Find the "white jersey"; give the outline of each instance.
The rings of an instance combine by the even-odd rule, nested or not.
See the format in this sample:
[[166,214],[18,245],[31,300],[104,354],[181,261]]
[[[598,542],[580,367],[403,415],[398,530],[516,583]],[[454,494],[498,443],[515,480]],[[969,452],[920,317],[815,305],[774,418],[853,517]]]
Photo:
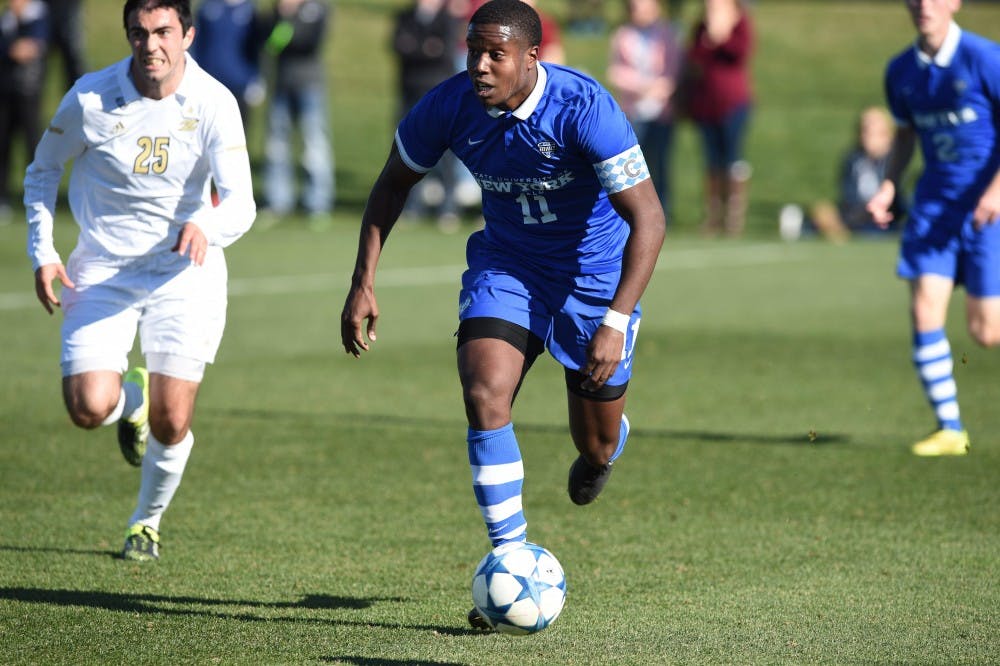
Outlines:
[[[24,187],[28,226],[28,253],[34,267],[62,262],[53,244],[53,221],[59,185],[67,162],[74,160],[68,190],[69,203],[80,230],[76,252],[82,255],[127,263],[132,259],[171,251],[185,222],[195,223],[205,234],[211,246],[227,247],[249,229],[256,215],[246,138],[234,95],[197,65],[193,58],[187,55],[184,76],[176,92],[160,101],[141,96],[129,76],[130,57],[104,69],[81,77],[64,97],[27,170]],[[211,187],[213,180],[219,196],[219,206],[212,207]]]

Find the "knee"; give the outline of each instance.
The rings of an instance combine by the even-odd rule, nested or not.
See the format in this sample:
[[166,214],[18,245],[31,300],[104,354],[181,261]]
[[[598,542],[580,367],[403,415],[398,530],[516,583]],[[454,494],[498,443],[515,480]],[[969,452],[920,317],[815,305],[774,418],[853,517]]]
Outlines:
[[501,427],[510,421],[511,396],[500,386],[488,381],[479,380],[463,384],[463,398],[470,425],[479,429],[489,430]]
[[173,409],[166,407],[155,408],[151,406],[150,417],[150,430],[158,442],[168,446],[180,442],[188,433],[191,423],[191,415],[184,410]]
[[969,330],[970,335],[979,346],[986,348],[991,348],[1000,346],[1000,326],[989,326],[977,323],[970,323]]
[[84,395],[66,395],[65,399],[67,411],[73,424],[84,429],[94,429],[100,427],[110,415],[115,406],[114,404],[107,404]]

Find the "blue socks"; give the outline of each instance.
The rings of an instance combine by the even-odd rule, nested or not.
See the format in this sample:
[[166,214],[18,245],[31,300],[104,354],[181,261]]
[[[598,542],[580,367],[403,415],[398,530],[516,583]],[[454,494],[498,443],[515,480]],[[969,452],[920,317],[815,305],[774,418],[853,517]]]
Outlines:
[[522,490],[524,474],[522,459],[511,422],[497,430],[481,431],[469,428],[467,437],[469,463],[471,468],[474,493],[488,531],[488,535],[494,547],[506,542],[526,540],[526,521],[522,506]]
[[943,328],[925,332],[914,332],[913,341],[913,362],[924,388],[925,393],[934,411],[941,429],[963,430],[957,399],[957,388],[953,375],[953,361],[950,345]]

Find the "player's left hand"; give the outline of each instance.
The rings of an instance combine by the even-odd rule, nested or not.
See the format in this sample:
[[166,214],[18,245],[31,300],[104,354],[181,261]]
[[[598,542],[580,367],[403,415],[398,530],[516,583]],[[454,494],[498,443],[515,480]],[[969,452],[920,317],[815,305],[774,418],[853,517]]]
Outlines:
[[625,342],[624,334],[608,326],[603,325],[598,328],[587,347],[587,364],[580,370],[588,378],[580,385],[584,390],[591,391],[599,390],[613,375],[621,361]]
[[991,187],[983,194],[978,203],[973,214],[974,225],[977,230],[1000,221],[1000,188]]
[[203,231],[195,224],[191,222],[186,222],[178,235],[177,243],[170,250],[177,252],[182,256],[187,255],[192,263],[199,266],[203,265],[207,253],[208,245],[208,241]]

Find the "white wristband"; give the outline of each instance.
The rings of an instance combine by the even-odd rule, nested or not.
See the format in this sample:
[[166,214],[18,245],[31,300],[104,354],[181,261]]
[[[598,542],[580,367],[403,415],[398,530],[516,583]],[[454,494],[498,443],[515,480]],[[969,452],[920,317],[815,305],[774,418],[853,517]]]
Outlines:
[[609,308],[606,312],[600,325],[602,325],[610,327],[624,334],[626,334],[630,321],[630,315],[621,313]]

